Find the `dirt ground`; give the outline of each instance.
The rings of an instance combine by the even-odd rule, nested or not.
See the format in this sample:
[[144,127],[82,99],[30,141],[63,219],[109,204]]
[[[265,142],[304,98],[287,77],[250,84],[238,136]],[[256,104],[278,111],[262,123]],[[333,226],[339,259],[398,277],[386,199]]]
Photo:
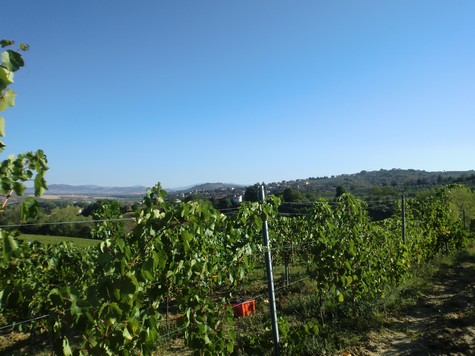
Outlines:
[[351,351],[351,355],[475,355],[475,253],[473,248],[458,257],[454,265],[443,265],[434,277],[433,286],[430,290],[424,291],[415,304],[403,308],[386,319],[381,329],[370,332],[364,345]]

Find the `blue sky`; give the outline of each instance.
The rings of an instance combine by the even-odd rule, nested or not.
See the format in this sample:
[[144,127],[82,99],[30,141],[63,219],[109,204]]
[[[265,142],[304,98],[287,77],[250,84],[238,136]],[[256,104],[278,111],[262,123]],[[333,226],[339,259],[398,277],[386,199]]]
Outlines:
[[5,112],[8,148],[3,155],[42,148],[47,153],[50,169],[46,177],[50,184],[93,184],[109,186],[152,185],[160,181],[164,187],[171,188],[206,182],[227,182],[249,184],[395,168],[410,168],[431,171],[474,169],[475,138],[475,2],[471,0],[386,0],[284,1],[162,0],[114,1],[15,0],[9,3],[2,16],[1,37],[28,43],[31,49],[24,56],[27,65],[15,75],[16,107]]

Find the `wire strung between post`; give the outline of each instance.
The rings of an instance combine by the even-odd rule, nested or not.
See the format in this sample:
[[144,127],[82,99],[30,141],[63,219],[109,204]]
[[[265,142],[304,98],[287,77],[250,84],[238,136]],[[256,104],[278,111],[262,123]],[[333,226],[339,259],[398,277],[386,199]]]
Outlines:
[[87,223],[93,223],[108,222],[129,221],[135,220],[135,218],[118,218],[114,219],[110,219],[92,220],[87,220],[69,221],[53,222],[35,223],[13,224],[4,225],[0,225],[0,228],[24,227],[29,226],[35,226],[56,225],[76,224]]

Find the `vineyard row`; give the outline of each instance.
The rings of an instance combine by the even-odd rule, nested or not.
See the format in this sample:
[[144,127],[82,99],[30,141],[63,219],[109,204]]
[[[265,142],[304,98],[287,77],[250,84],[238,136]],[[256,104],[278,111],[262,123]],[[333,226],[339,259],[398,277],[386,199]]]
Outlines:
[[[315,286],[314,299],[323,306],[334,302],[344,314],[355,316],[361,303],[382,298],[388,287],[396,285],[408,275],[413,267],[449,250],[463,248],[467,234],[450,198],[455,190],[466,189],[461,186],[450,186],[422,199],[410,199],[405,204],[405,220],[406,242],[401,239],[402,217],[399,213],[383,221],[371,222],[367,215],[364,202],[348,194],[342,195],[335,204],[321,201],[308,208],[303,216],[283,216],[279,212],[280,200],[272,196],[262,203],[245,203],[231,215],[225,215],[202,202],[170,203],[165,200],[166,194],[159,185],[147,191],[143,206],[135,215],[135,227],[127,235],[120,230],[120,221],[109,220],[107,215],[95,224],[94,231],[102,241],[98,246],[80,250],[71,244],[50,245],[28,244],[16,239],[14,233],[1,230],[2,250],[0,289],[0,319],[3,326],[46,315],[50,317],[17,326],[21,330],[47,334],[55,353],[68,355],[85,353],[94,354],[128,355],[135,352],[151,354],[161,342],[164,334],[161,324],[174,315],[187,347],[205,354],[228,353],[239,351],[253,353],[259,342],[247,342],[235,334],[238,328],[230,302],[241,294],[244,282],[261,271],[263,246],[262,221],[268,222],[272,264],[286,263],[296,257],[301,262],[306,274]],[[305,333],[317,333],[325,327],[323,318],[288,326],[281,342],[289,351]],[[71,337],[82,340],[79,344],[70,342]]]

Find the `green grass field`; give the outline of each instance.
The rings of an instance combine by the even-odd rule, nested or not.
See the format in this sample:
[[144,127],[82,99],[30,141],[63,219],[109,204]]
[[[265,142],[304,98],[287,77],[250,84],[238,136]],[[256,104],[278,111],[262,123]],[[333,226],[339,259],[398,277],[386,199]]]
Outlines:
[[42,243],[53,244],[57,244],[63,242],[71,242],[79,247],[87,247],[97,245],[101,240],[97,240],[82,238],[73,237],[59,236],[39,235],[27,234],[20,234],[19,239],[30,241],[38,241]]

